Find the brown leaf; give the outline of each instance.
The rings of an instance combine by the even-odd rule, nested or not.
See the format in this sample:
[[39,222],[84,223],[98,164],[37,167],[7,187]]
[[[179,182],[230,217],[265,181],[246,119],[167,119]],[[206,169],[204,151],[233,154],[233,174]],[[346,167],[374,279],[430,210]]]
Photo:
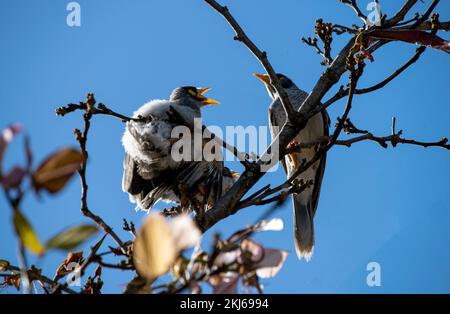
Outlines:
[[103,281],[99,278],[97,278],[97,280],[95,280],[89,276],[84,287],[82,291],[81,290],[81,294],[101,294],[101,289],[103,285]]
[[33,175],[33,184],[36,191],[39,192],[42,188],[50,193],[55,193],[61,190],[66,184],[71,177],[79,168],[83,158],[81,152],[72,148],[63,148],[48,157],[36,170]]
[[5,277],[5,281],[4,283],[9,286],[14,286],[18,291],[20,290],[20,286],[21,280],[20,273],[16,273],[16,274],[9,275]]
[[375,30],[367,32],[366,35],[377,39],[397,40],[410,43],[417,44],[424,46],[430,47],[441,50],[445,52],[450,53],[450,42],[439,37],[439,36],[429,33],[425,31],[417,30]]
[[55,281],[56,281],[68,274],[74,271],[74,267],[70,267],[72,263],[76,264],[81,265],[83,261],[83,252],[81,251],[79,252],[68,253],[67,257],[66,258],[58,268],[55,275]]

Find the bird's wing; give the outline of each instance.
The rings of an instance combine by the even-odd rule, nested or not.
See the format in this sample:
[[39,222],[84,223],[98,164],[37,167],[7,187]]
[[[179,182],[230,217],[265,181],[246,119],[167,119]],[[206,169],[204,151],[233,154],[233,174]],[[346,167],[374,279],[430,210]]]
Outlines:
[[[305,180],[313,179],[313,187],[306,190],[302,193],[293,195],[295,242],[296,251],[299,258],[304,257],[307,261],[311,258],[314,242],[314,228],[313,219],[317,210],[326,162],[326,153],[318,161],[298,177]],[[297,153],[286,156],[289,166],[289,173],[292,173],[301,162],[303,158],[311,159],[316,153],[310,149],[306,150],[301,153]],[[322,125],[321,136],[328,136],[329,132],[329,118],[327,112],[325,111],[321,113]],[[320,136],[312,130],[306,130],[306,136],[311,137]],[[317,121],[310,121],[316,124]],[[309,125],[307,127],[311,128],[313,126]],[[307,140],[315,140],[311,138]]]
[[[326,164],[326,160],[327,156],[325,152],[320,159],[320,163],[317,169],[315,178],[314,179],[314,187],[312,195],[312,200],[313,218],[315,214],[317,209],[319,197],[320,197],[320,192]],[[324,136],[328,136],[329,134],[330,119],[328,114],[327,111],[322,111],[322,118],[324,122],[323,125],[323,132]]]
[[[136,203],[138,207],[145,210],[149,209],[158,201],[166,195],[170,194],[173,183],[174,182],[166,179],[174,178],[174,174],[163,173],[158,177],[151,180],[144,179],[139,173],[138,164],[134,161],[130,155],[126,153],[123,164],[124,171],[122,181],[122,190],[128,193],[132,201]],[[171,201],[176,201],[176,199],[172,199]]]
[[[276,137],[283,126],[285,122],[285,115],[284,110],[281,105],[281,103],[279,99],[277,99],[273,101],[269,107],[268,114],[269,130],[270,128],[271,138],[272,140]],[[282,158],[281,163],[285,172],[286,174],[287,172],[287,167],[286,162],[284,158]]]
[[223,166],[223,161],[198,161],[186,164],[176,177],[173,189],[180,200],[181,205],[197,212],[204,213],[214,205],[224,194],[231,186],[234,181],[231,171],[227,168]]
[[137,164],[132,158],[129,154],[125,153],[125,157],[123,163],[123,171],[122,186],[122,190],[132,195],[136,195],[140,193],[144,190],[148,189],[148,185],[152,181],[143,179],[139,174],[137,170]]

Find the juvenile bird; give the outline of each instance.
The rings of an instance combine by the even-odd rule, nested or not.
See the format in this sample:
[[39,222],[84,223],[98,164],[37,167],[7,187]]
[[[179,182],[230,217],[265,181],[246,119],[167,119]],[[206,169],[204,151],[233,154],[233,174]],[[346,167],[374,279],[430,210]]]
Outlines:
[[122,141],[125,150],[124,169],[122,184],[123,191],[128,193],[131,202],[136,203],[138,208],[148,210],[159,200],[179,203],[184,209],[201,211],[212,206],[217,199],[221,197],[227,187],[233,183],[233,173],[223,165],[223,160],[201,161],[174,159],[172,155],[172,145],[176,142],[172,136],[172,130],[179,125],[183,125],[192,128],[195,118],[201,118],[200,109],[207,105],[219,103],[203,95],[209,88],[198,88],[189,86],[175,88],[168,100],[154,100],[145,104],[134,113],[133,118],[140,120],[127,122]]
[[[314,237],[314,227],[313,220],[317,209],[322,181],[324,173],[326,161],[325,153],[321,158],[305,171],[296,178],[305,182],[313,179],[313,184],[299,194],[293,193],[294,225],[294,239],[297,255],[299,259],[304,258],[309,261],[312,255],[315,242]],[[276,137],[279,129],[280,131],[286,121],[286,114],[276,89],[271,85],[269,76],[262,74],[255,74],[255,76],[263,82],[272,101],[269,110],[269,126],[271,130],[272,139]],[[328,114],[325,110],[310,118],[305,128],[300,131],[293,141],[300,143],[311,143],[320,140],[325,136],[329,136],[329,118]],[[315,147],[309,148],[301,148],[300,152],[296,152],[286,155],[282,161],[287,177],[290,178],[295,171],[302,164],[302,160],[309,161],[316,154]],[[300,89],[294,84],[292,80],[281,74],[277,74],[282,87],[285,90],[294,109],[298,110],[309,94]]]

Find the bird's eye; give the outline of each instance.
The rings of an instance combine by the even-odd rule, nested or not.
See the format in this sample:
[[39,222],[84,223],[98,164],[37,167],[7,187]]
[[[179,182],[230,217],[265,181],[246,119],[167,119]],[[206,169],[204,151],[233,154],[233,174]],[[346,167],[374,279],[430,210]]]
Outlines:
[[189,89],[188,92],[190,94],[193,96],[197,96],[197,92],[191,89]]

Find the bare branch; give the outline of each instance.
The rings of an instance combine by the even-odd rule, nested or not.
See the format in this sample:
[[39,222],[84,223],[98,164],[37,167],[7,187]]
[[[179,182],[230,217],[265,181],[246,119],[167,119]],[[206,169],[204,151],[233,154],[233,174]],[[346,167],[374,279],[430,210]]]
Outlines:
[[[133,121],[138,122],[146,122],[149,120],[141,117],[139,118],[131,118],[115,112],[109,108],[102,103],[98,103],[98,107],[94,107],[90,108],[91,115],[107,115],[115,117],[119,119],[123,122]],[[74,111],[78,110],[87,111],[87,103],[83,102],[78,103],[80,104],[70,104],[57,108],[55,111],[58,116],[63,116]]]
[[354,10],[357,15],[364,23],[365,25],[367,22],[367,16],[363,14],[359,7],[358,6],[356,2],[356,0],[341,0],[339,1],[349,6]]
[[113,230],[101,217],[96,215],[89,209],[87,200],[88,186],[86,176],[86,170],[87,166],[88,154],[86,147],[90,125],[90,120],[95,110],[95,101],[93,93],[89,93],[86,101],[83,106],[85,108],[85,112],[83,116],[84,122],[84,127],[83,132],[77,129],[74,131],[76,138],[79,143],[83,159],[81,166],[78,172],[80,177],[81,183],[81,207],[80,209],[83,215],[91,219],[98,225],[108,234],[110,235],[117,244],[123,251],[126,255],[126,250],[123,243],[116,233]]
[[[361,89],[356,89],[354,93],[356,95],[368,93],[382,88],[385,86],[398,76],[419,59],[421,55],[427,48],[423,46],[416,49],[416,53],[407,62],[397,69],[382,81],[369,87]],[[348,92],[348,87],[346,90],[342,85],[338,92],[331,98],[322,104],[322,106],[317,111],[319,112],[327,108],[332,104],[345,96]]]
[[395,133],[397,134],[381,137],[375,136],[371,133],[369,133],[356,137],[350,139],[337,141],[335,145],[341,145],[349,147],[353,144],[361,141],[368,140],[376,142],[384,148],[388,148],[387,144],[389,141],[394,148],[397,143],[415,145],[425,147],[441,147],[445,149],[450,150],[450,146],[447,138],[442,138],[441,140],[433,142],[425,142],[408,139],[405,139],[401,137],[402,132]]
[[[131,118],[116,112],[112,110],[102,103],[98,103],[98,107],[92,107],[90,110],[92,115],[106,115],[115,117],[124,122],[134,121],[135,122],[142,122],[146,123],[151,121],[151,117],[143,117],[139,116],[136,118]],[[216,141],[220,145],[230,151],[245,167],[249,167],[249,160],[250,158],[248,154],[241,152],[235,147],[229,144],[219,137],[218,137],[213,133],[209,131],[205,125],[203,125],[202,129],[205,135]],[[55,110],[56,114],[60,116],[63,116],[69,113],[79,110],[85,111],[87,110],[87,106],[85,102],[81,102],[78,104],[69,104],[65,106],[60,107]],[[181,115],[177,115],[177,118],[183,119]],[[176,114],[176,111],[172,112]]]
[[[280,185],[274,189],[268,190],[264,193],[258,196],[251,199],[245,200],[239,203],[235,208],[240,209],[251,206],[260,206],[265,205],[276,202],[279,203],[284,202],[289,195],[293,193],[299,194],[305,190],[313,184],[312,180],[308,180],[310,181],[304,182],[292,183],[288,181]],[[273,196],[269,197],[271,195],[275,194],[277,190],[278,191],[282,191],[277,194]],[[287,185],[290,188],[286,188]]]
[[291,103],[287,94],[282,87],[276,74],[276,73],[268,59],[265,51],[261,51],[245,33],[244,31],[235,19],[231,14],[229,10],[226,6],[222,6],[214,0],[204,0],[208,4],[224,17],[236,33],[234,39],[239,41],[243,43],[255,56],[261,63],[270,78],[271,82],[279,95],[289,121],[290,119],[295,121],[296,113]]
[[[437,141],[427,142],[408,139],[402,137],[403,132],[402,130],[396,131],[396,120],[394,116],[393,118],[391,134],[386,136],[376,136],[372,133],[366,130],[361,130],[352,123],[349,118],[345,121],[342,130],[347,134],[363,134],[358,136],[342,140],[336,140],[335,145],[350,147],[356,143],[364,141],[372,141],[377,143],[384,148],[388,148],[388,143],[395,147],[399,144],[406,144],[424,147],[439,147],[450,150],[450,145],[445,137]],[[287,148],[287,153],[298,152],[305,148],[309,148],[325,144],[330,141],[330,137],[324,137],[319,141],[304,143],[294,143]]]
[[340,29],[336,29],[332,23],[326,23],[321,19],[317,19],[315,25],[315,35],[319,37],[323,44],[323,50],[319,48],[317,42],[317,38],[310,39],[312,38],[308,37],[308,39],[302,38],[302,42],[314,48],[318,54],[322,56],[324,59],[321,63],[321,65],[328,66],[334,61],[331,55],[331,44],[333,40],[333,32],[342,33],[346,31],[341,27]]
[[[41,274],[39,270],[32,266],[31,269],[27,270],[27,276],[33,280],[37,280],[47,284],[50,286],[55,286],[59,284],[55,281]],[[61,291],[62,290],[70,294],[75,294],[77,293],[73,290],[67,287],[66,285],[60,284]],[[10,271],[16,272],[20,272],[20,268],[16,266],[12,265],[7,265],[5,268]],[[11,275],[12,274],[0,274],[0,276],[4,276],[3,277]]]
[[416,4],[417,0],[407,0],[399,11],[390,19],[382,26],[386,27],[384,28],[391,27],[404,20],[404,19],[407,14],[415,4]]

